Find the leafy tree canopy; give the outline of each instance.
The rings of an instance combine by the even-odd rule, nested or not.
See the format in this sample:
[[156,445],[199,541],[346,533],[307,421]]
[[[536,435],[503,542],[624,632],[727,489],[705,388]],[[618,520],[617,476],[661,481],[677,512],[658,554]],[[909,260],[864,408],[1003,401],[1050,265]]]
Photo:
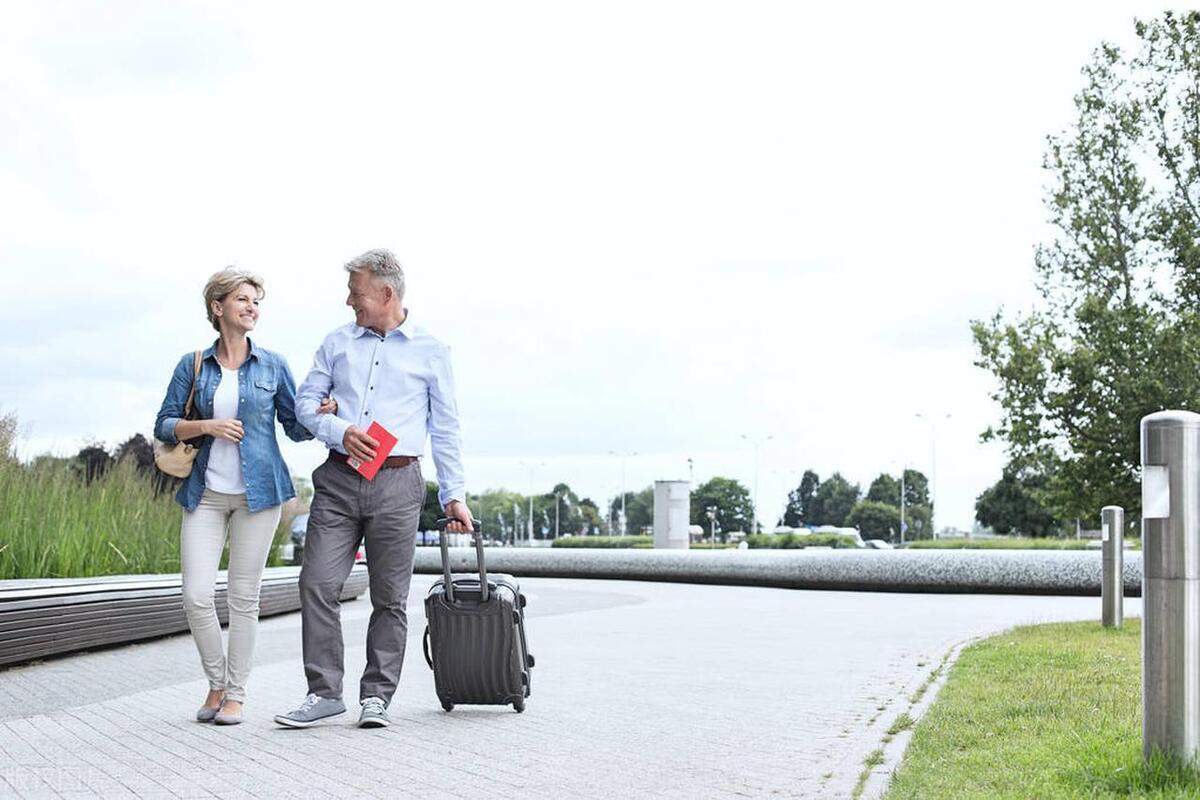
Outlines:
[[898,508],[900,503],[900,483],[897,478],[883,472],[870,484],[866,497],[866,501],[889,504]]
[[847,517],[846,524],[859,529],[862,539],[874,539],[895,540],[899,538],[900,516],[898,505],[867,499],[856,504]]
[[[654,486],[649,486],[637,492],[625,492],[626,531],[631,534],[639,534],[645,527],[653,525]],[[610,502],[608,518],[614,526],[619,526],[619,517],[621,509],[621,496],[619,495]],[[620,530],[614,527],[614,532],[620,534]]]
[[808,524],[816,526],[824,525],[843,526],[850,512],[859,500],[861,492],[858,484],[851,484],[839,473],[835,472],[831,477],[820,484],[814,495],[809,516]]
[[810,524],[809,519],[811,517],[813,500],[820,483],[820,477],[813,470],[805,470],[799,484],[796,488],[789,492],[787,505],[780,523],[792,527],[800,527]]
[[1168,14],[1135,24],[1137,43],[1130,53],[1103,43],[1083,70],[1084,86],[1075,99],[1075,119],[1067,131],[1049,138],[1044,165],[1049,185],[1045,201],[1054,233],[1037,248],[1035,262],[1041,305],[1030,313],[971,323],[980,365],[996,376],[1001,419],[983,438],[1003,440],[1014,463],[1037,464],[1046,481],[1038,499],[1058,519],[1094,518],[1105,504],[1123,505],[1135,519],[1140,514],[1139,469],[1139,419],[1165,407],[1200,409],[1200,125],[1200,13]]
[[1001,534],[1016,533],[1032,536],[1049,536],[1059,531],[1062,527],[1050,511],[1044,507],[1039,499],[1044,495],[1047,484],[1046,477],[1030,469],[1011,464],[1006,467],[1000,480],[981,494],[975,504],[975,517],[982,524]]
[[715,477],[697,487],[691,494],[690,515],[691,524],[702,525],[705,531],[710,530],[710,524],[707,514],[707,508],[716,506],[717,533],[722,542],[726,540],[727,534],[732,531],[745,531],[750,524],[752,516],[752,505],[750,491],[733,478]]

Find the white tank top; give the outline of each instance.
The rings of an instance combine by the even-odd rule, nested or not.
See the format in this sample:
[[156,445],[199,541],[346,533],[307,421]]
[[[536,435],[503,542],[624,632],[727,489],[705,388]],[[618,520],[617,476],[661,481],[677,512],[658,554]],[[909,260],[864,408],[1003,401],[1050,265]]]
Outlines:
[[[214,437],[208,460],[205,478],[206,487],[218,493],[231,494],[244,494],[246,490],[242,468],[239,445],[224,438]],[[238,371],[227,369],[221,366],[221,379],[214,396],[213,405],[213,419],[227,419],[238,418],[239,394]]]

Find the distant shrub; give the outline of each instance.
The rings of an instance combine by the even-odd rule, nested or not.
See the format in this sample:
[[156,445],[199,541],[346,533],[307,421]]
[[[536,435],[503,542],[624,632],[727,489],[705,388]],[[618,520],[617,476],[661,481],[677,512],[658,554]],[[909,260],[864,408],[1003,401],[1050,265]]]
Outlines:
[[620,548],[653,547],[653,536],[636,535],[634,536],[574,536],[555,539],[551,546],[556,548]]
[[[921,540],[909,543],[908,547],[916,549],[1018,549],[1053,550],[1078,550],[1093,549],[1100,544],[1094,540],[1015,537],[975,539],[957,538],[953,539]],[[1126,537],[1123,542],[1129,549],[1140,549],[1141,543],[1140,538]]]
[[831,547],[837,549],[857,548],[858,544],[853,536],[829,533],[799,534],[793,532],[781,534],[755,534],[745,537],[750,549],[801,549],[809,547]]

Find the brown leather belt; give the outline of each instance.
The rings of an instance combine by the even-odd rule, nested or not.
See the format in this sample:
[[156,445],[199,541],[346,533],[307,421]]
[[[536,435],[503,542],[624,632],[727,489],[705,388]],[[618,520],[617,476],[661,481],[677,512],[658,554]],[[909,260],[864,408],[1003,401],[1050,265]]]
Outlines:
[[[418,457],[408,456],[389,456],[382,461],[381,469],[391,469],[404,467],[409,465],[414,462],[418,461]],[[349,457],[346,455],[331,449],[329,452],[328,460],[344,464],[348,463]]]

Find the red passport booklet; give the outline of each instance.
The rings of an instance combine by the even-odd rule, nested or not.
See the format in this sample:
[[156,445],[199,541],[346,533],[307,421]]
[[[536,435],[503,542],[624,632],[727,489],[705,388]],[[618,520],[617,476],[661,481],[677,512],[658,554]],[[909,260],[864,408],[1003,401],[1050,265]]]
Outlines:
[[348,458],[348,464],[368,480],[373,480],[380,468],[384,460],[390,453],[392,448],[397,442],[397,438],[377,422],[372,422],[366,432],[368,436],[379,442],[375,458],[368,462],[363,462],[353,457]]

